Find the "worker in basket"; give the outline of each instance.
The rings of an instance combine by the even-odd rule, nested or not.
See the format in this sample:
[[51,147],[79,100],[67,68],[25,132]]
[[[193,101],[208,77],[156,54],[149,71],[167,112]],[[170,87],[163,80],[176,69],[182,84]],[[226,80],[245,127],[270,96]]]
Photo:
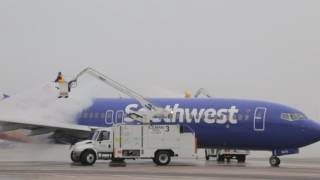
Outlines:
[[59,72],[57,77],[55,81],[53,82],[58,83],[58,85],[57,89],[59,89],[59,94],[58,98],[67,98],[69,97],[70,87],[68,82],[66,81],[65,80],[63,74],[60,72]]

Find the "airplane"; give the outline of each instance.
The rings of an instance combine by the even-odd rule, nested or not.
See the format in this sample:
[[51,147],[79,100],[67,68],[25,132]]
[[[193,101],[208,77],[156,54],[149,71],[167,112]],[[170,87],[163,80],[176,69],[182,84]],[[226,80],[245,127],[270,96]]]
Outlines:
[[1,93],[0,91],[0,101],[5,99],[9,97],[10,97],[10,96],[4,93]]
[[[49,137],[57,143],[74,143],[80,140],[87,139],[92,129],[100,127],[109,127],[115,124],[140,124],[145,122],[138,120],[145,116],[146,110],[156,112],[151,116],[147,116],[151,125],[164,124],[182,124],[184,128],[183,131],[187,131],[191,129],[196,135],[198,148],[217,148],[240,149],[267,151],[273,152],[269,162],[272,167],[278,167],[281,163],[279,156],[299,153],[299,148],[312,144],[320,140],[320,124],[312,120],[299,110],[285,105],[270,102],[254,100],[231,99],[215,98],[146,98],[94,70],[89,68],[80,73],[81,75],[87,72],[102,81],[124,93],[132,98],[96,98],[90,107],[84,109],[77,114],[74,125],[59,123],[51,124],[47,122],[34,122],[29,119],[28,121],[19,119],[2,119],[0,114],[0,124],[4,130],[12,130],[25,128],[32,130],[31,134],[35,135],[49,133],[54,133]],[[166,116],[159,116],[159,111]],[[76,81],[80,75],[75,78]]]

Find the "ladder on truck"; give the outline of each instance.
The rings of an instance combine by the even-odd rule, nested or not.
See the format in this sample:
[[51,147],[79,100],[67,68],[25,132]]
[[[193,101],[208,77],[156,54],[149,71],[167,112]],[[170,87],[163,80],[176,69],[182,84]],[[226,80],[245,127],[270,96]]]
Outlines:
[[92,68],[88,67],[87,67],[76,75],[74,79],[69,82],[71,87],[73,88],[77,87],[78,81],[78,79],[84,75],[90,75],[100,81],[120,92],[128,96],[137,100],[143,108],[147,110],[148,111],[130,113],[128,116],[133,119],[139,121],[143,123],[150,123],[151,119],[154,118],[162,118],[160,119],[168,118],[172,118],[173,112],[166,109],[160,106],[154,104],[138,93],[133,90],[132,90],[118,82],[114,80]]

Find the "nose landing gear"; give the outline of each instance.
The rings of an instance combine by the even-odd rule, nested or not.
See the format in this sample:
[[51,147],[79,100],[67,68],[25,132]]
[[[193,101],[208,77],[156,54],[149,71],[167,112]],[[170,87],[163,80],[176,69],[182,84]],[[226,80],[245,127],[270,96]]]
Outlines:
[[271,158],[270,156],[269,162],[272,167],[279,167],[279,166],[281,162],[280,158],[279,158],[276,156],[272,156]]
[[281,162],[280,158],[277,156],[289,155],[293,154],[297,154],[299,153],[299,149],[297,148],[288,148],[286,149],[276,149],[272,151],[272,155],[269,160],[269,162],[272,168],[273,167],[279,167],[279,166]]

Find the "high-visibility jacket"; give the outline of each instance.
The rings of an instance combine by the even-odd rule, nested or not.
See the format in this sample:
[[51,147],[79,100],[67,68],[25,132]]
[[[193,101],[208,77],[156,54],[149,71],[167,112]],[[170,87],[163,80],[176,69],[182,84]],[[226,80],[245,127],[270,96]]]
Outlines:
[[62,75],[58,76],[56,80],[55,81],[55,82],[60,83],[64,83],[65,81],[64,77],[65,76]]

